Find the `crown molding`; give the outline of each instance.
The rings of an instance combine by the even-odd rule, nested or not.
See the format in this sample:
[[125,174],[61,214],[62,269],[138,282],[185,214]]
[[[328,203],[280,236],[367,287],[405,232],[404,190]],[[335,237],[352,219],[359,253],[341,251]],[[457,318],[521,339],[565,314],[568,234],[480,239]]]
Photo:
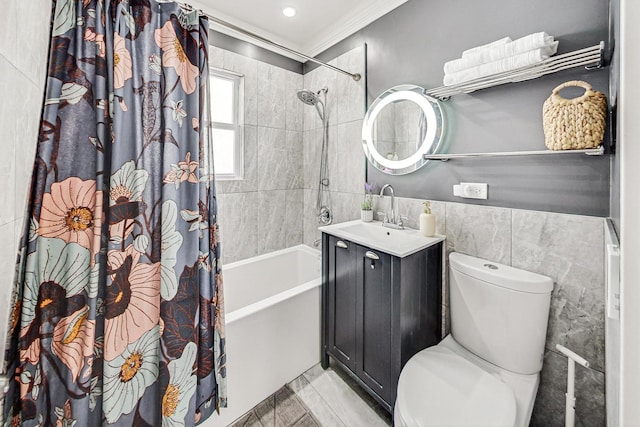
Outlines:
[[303,52],[312,57],[324,51],[358,31],[406,2],[408,0],[377,0],[368,2],[366,6],[353,11],[334,23],[309,42],[302,46]]
[[[201,1],[191,0],[188,2],[194,7],[201,10],[205,13],[211,15],[236,26],[291,49],[301,52],[302,46],[295,44],[288,40],[285,40],[261,28],[252,25],[243,20],[235,18],[205,4]],[[227,28],[214,22],[209,22],[209,28],[211,29],[238,39],[277,53],[289,58],[303,63],[307,61],[298,56],[257,40],[244,34]]]
[[[301,45],[290,40],[286,40],[261,28],[250,24],[243,20],[233,17],[207,5],[203,0],[189,0],[190,4],[206,13],[274,42],[312,57],[328,49],[406,2],[408,0],[374,0],[367,2],[365,6],[352,11],[329,26],[305,45]],[[300,62],[307,62],[303,58],[268,44],[263,43],[241,33],[211,22],[209,28],[277,53]]]

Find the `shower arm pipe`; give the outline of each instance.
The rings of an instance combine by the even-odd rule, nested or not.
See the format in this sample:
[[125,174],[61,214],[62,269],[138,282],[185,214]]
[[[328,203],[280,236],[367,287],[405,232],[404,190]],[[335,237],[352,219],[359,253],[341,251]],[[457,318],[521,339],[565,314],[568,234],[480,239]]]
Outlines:
[[[355,81],[360,81],[362,76],[358,73],[351,73],[339,68],[304,54],[289,48],[252,32],[215,17],[203,11],[199,11],[203,14],[211,21],[226,28],[240,33],[253,39],[307,60],[322,66],[326,67],[350,77]],[[182,7],[188,10],[195,10],[194,7],[189,4],[181,2],[176,2]]]

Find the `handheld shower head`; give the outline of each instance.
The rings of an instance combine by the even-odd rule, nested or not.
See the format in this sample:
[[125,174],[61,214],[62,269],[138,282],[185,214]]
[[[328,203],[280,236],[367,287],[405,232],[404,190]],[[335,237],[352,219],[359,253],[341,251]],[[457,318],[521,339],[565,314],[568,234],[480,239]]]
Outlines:
[[299,90],[297,93],[298,98],[304,103],[308,105],[314,105],[320,101],[320,100],[316,94],[311,91],[304,89],[303,90]]
[[[318,94],[322,93],[326,93],[328,89],[324,88],[317,92],[317,94],[311,91],[306,89],[300,90],[297,93],[298,98],[304,103],[311,106],[315,106],[316,109],[321,119],[324,120],[324,113],[325,107],[323,103],[319,97]],[[323,106],[321,111],[319,105]]]

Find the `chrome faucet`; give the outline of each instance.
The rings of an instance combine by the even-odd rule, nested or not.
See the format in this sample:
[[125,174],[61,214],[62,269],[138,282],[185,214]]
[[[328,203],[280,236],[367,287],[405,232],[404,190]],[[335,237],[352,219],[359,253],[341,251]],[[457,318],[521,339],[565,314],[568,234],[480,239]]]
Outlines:
[[384,193],[387,188],[390,190],[391,199],[391,203],[390,210],[389,214],[384,213],[384,217],[382,225],[386,227],[394,228],[399,229],[404,229],[404,228],[401,216],[398,214],[397,209],[395,205],[395,198],[394,191],[393,187],[389,184],[385,184],[381,189],[379,194],[381,198],[384,197]]

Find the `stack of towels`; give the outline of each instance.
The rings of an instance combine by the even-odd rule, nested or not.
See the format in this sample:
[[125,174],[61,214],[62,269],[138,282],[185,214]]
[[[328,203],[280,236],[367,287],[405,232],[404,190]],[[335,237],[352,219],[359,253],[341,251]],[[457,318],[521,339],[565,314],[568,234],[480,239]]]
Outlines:
[[544,32],[540,32],[525,36],[514,41],[509,36],[488,44],[465,50],[460,58],[444,63],[444,85],[449,86],[467,82],[478,78],[509,71],[539,63],[548,58],[557,52],[558,42],[551,36]]

